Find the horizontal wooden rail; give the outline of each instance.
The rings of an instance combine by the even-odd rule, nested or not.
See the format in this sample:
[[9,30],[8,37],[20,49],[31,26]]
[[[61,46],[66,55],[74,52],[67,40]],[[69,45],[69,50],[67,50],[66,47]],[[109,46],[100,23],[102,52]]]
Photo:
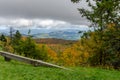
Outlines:
[[68,69],[60,66],[49,63],[45,62],[41,60],[37,60],[25,57],[18,55],[7,52],[0,51],[0,55],[4,57],[5,57],[6,62],[7,61],[10,61],[11,59],[23,62],[30,64],[34,66],[40,66],[53,67],[64,69],[68,70]]

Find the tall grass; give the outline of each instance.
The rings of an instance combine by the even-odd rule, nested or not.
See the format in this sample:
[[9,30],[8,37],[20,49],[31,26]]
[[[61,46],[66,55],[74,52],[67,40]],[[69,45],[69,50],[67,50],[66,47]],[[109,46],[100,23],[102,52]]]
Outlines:
[[40,67],[34,67],[30,65],[15,61],[7,62],[4,61],[2,57],[0,57],[0,80],[120,80],[120,73],[119,71],[111,70],[107,70],[96,68],[92,68],[80,67],[76,67],[70,68],[74,71],[69,71],[61,69],[54,68]]

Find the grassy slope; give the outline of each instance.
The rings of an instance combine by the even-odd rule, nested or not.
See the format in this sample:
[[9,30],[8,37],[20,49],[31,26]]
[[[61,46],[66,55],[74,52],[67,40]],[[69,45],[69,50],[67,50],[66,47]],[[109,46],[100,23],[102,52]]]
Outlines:
[[120,72],[118,71],[112,70],[108,70],[93,68],[80,68],[82,67],[76,68],[71,68],[75,71],[67,71],[60,69],[53,68],[37,67],[33,67],[30,65],[25,64],[18,62],[14,61],[10,62],[5,62],[0,56],[0,80],[120,80]]

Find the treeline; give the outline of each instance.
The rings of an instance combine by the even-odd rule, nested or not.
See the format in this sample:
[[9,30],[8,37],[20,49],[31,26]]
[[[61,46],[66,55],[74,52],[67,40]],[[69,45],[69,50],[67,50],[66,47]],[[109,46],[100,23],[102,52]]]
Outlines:
[[26,57],[35,58],[33,59],[47,60],[47,57],[46,46],[42,45],[43,46],[40,46],[37,44],[36,43],[32,38],[30,34],[28,34],[28,37],[26,37],[22,36],[20,32],[17,30],[15,34],[12,35],[12,37],[6,37],[2,34],[0,37],[1,42],[0,40],[0,46],[2,49],[2,50],[14,53],[14,54],[18,54]]
[[99,66],[107,68],[115,67],[113,68],[119,68],[120,60],[120,28],[116,28],[115,26],[109,26],[104,30],[102,31],[98,30],[85,32],[84,34],[80,40],[72,44],[56,44],[52,45],[48,44],[39,44],[34,41],[30,35],[27,37],[22,36],[19,31],[15,31],[17,32],[13,35],[12,42],[9,37],[6,37],[3,35],[0,36],[0,45],[3,50],[6,51],[12,52],[12,53],[21,55],[23,56],[46,61],[61,65],[68,66]]

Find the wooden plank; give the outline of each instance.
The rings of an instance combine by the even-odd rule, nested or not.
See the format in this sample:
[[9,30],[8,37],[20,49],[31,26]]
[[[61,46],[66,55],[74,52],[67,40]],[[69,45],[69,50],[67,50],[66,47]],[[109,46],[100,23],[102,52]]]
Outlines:
[[64,67],[59,66],[54,64],[48,63],[41,60],[37,60],[25,57],[18,55],[7,52],[0,51],[0,55],[6,58],[15,60],[23,62],[30,64],[34,66],[41,66],[52,67],[59,68],[67,70],[70,70]]

